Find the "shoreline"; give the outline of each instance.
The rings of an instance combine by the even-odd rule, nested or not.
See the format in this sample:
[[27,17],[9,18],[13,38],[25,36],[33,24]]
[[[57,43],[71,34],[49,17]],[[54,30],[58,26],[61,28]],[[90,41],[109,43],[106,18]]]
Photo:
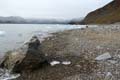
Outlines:
[[120,43],[120,26],[112,25],[103,25],[96,27],[89,27],[89,25],[88,24],[88,28],[77,29],[69,30],[61,31],[63,32],[52,33],[52,36],[45,38],[45,39],[41,44],[40,48],[42,53],[44,53],[45,56],[47,56],[49,62],[54,61],[58,61],[62,62],[64,61],[68,61],[72,64],[66,65],[58,64],[54,66],[47,65],[37,70],[29,71],[24,71],[22,72],[20,77],[13,80],[74,80],[79,79],[88,80],[86,79],[93,80],[102,80],[111,79],[116,80],[120,78],[118,75],[120,75],[119,69],[120,63],[120,57],[119,53]]

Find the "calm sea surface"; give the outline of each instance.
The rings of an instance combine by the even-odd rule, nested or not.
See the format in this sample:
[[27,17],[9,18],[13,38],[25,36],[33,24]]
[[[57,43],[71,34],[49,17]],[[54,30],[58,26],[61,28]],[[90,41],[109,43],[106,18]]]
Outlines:
[[29,39],[34,35],[38,33],[44,33],[49,32],[49,33],[53,32],[57,32],[60,31],[73,29],[77,28],[84,27],[83,25],[65,25],[53,24],[55,25],[49,24],[0,24],[0,55],[1,55],[8,51],[8,50],[12,50],[17,48],[21,46],[25,41]]

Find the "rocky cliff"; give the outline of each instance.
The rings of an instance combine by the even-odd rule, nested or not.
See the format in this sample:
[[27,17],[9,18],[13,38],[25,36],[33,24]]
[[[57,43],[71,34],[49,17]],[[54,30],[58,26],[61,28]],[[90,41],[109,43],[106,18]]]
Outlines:
[[113,23],[120,22],[120,0],[115,0],[113,1],[101,8],[89,13],[82,22],[79,23],[86,24],[108,24]]

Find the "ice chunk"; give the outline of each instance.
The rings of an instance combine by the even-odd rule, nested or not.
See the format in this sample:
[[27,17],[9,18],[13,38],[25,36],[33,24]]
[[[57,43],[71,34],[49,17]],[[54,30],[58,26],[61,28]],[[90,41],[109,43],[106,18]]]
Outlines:
[[72,63],[69,61],[63,61],[62,64],[65,65],[70,65]]
[[19,77],[21,75],[19,74],[10,74],[10,71],[8,70],[4,70],[5,72],[0,76],[0,80],[11,80]]
[[54,65],[60,64],[60,61],[54,61],[50,62],[51,67],[52,66],[56,66]]
[[0,36],[4,36],[6,33],[5,31],[0,31]]

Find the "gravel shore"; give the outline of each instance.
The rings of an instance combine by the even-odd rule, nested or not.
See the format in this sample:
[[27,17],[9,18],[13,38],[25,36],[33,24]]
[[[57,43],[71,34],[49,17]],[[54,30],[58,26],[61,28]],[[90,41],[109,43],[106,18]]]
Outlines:
[[[53,60],[62,61],[69,61],[72,63],[69,65],[64,65],[60,64],[53,66],[47,65],[47,66],[35,71],[30,72],[26,72],[22,73],[21,77],[15,80],[119,80],[120,78],[120,35],[120,26],[118,25],[99,25],[98,27],[82,28],[82,29],[63,31],[64,32],[53,33],[53,36],[45,39],[40,47],[43,53],[47,56],[48,56],[49,61],[55,61]],[[97,57],[101,59],[100,60],[96,60]],[[102,58],[98,57],[102,55]],[[104,55],[105,53],[106,55],[106,56]]]

